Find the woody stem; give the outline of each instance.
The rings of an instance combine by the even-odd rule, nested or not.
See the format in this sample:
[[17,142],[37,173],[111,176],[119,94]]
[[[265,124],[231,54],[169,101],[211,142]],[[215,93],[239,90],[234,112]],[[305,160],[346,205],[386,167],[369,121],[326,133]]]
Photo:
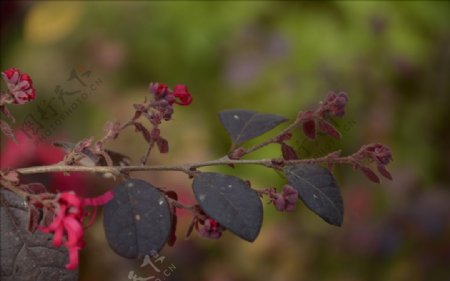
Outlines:
[[54,165],[29,167],[16,169],[17,172],[21,174],[32,174],[58,172],[82,172],[105,173],[111,173],[117,175],[124,173],[136,171],[179,171],[191,175],[198,168],[211,166],[236,165],[258,165],[270,168],[300,164],[313,163],[347,164],[354,164],[355,160],[351,156],[343,157],[331,157],[332,153],[330,154],[319,158],[311,159],[281,160],[283,159],[259,159],[255,160],[237,159],[231,159],[226,156],[213,160],[202,162],[188,163],[176,165],[172,165],[122,166],[82,166],[62,165],[58,164]]

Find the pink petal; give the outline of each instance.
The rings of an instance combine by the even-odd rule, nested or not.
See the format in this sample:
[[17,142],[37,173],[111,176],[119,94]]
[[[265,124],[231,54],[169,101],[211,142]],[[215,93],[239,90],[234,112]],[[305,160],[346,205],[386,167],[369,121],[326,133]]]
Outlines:
[[79,263],[79,247],[75,246],[71,246],[73,247],[68,247],[69,255],[69,262],[70,263],[66,264],[66,269],[71,270],[73,270],[77,268]]
[[105,204],[111,200],[112,198],[113,200],[114,195],[112,191],[109,191],[97,197],[91,198],[87,198],[83,199],[82,205],[89,206],[100,206]]
[[54,233],[53,246],[58,247],[61,245],[63,233],[64,233],[64,229],[61,227],[57,229],[56,229]]
[[62,192],[64,193],[60,193],[59,196],[60,200],[62,200],[66,201],[69,205],[77,207],[79,207],[81,206],[82,200],[73,192]]
[[65,244],[67,246],[73,246],[78,245],[80,240],[82,240],[83,236],[83,229],[79,221],[74,218],[70,216],[69,216],[64,219],[63,223],[65,228],[67,232],[67,240]]
[[[89,221],[87,225],[85,226],[86,228],[92,225],[95,220],[97,211],[97,207],[94,206],[92,212],[91,211],[91,216]],[[87,213],[86,216],[88,215]]]

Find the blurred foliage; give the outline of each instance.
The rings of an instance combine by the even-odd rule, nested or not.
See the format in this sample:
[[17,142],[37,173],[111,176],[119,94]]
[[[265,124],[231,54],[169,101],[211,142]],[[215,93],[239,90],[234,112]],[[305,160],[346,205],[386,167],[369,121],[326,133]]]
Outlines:
[[[257,242],[250,244],[228,234],[218,242],[203,240],[197,237],[185,242],[182,237],[190,218],[183,213],[178,232],[179,240],[173,249],[164,249],[167,264],[173,263],[177,267],[170,276],[170,280],[426,280],[443,280],[449,276],[450,252],[449,236],[450,114],[450,41],[449,2],[443,1],[314,1],[308,2],[208,1],[120,1],[46,2],[2,1],[1,50],[1,70],[14,66],[30,74],[36,84],[38,100],[12,110],[20,123],[28,114],[37,112],[37,106],[54,95],[56,86],[72,87],[67,80],[72,69],[89,69],[103,84],[52,132],[50,139],[63,137],[75,141],[87,136],[100,136],[100,129],[107,119],[125,120],[132,112],[132,105],[148,97],[147,86],[150,81],[187,85],[194,96],[194,103],[186,108],[176,108],[175,119],[161,130],[172,146],[169,155],[153,155],[153,163],[169,163],[212,159],[227,152],[229,142],[218,121],[217,112],[226,108],[244,108],[294,117],[299,110],[311,108],[330,91],[347,91],[351,99],[346,116],[337,122],[345,138],[338,142],[323,137],[314,142],[304,141],[299,132],[293,142],[303,157],[313,157],[340,148],[345,154],[355,152],[363,143],[378,142],[388,144],[394,152],[394,162],[391,169],[395,181],[374,185],[348,167],[338,168],[336,172],[344,194],[346,208],[345,223],[341,229],[327,225],[301,205],[294,214],[277,214],[269,204],[265,209],[266,220]],[[97,222],[88,233],[87,246],[82,252],[82,280],[127,280],[129,270],[138,271],[141,261],[126,261],[114,255],[104,240],[101,222]],[[259,167],[213,168],[251,179],[255,187],[279,186],[284,182],[282,178]],[[189,194],[189,182],[183,175],[136,173],[140,177],[179,190],[186,201],[192,200]],[[144,142],[130,131],[112,145],[115,149],[128,152],[138,161]],[[278,153],[279,147],[273,146],[256,153],[253,157],[267,157]]]

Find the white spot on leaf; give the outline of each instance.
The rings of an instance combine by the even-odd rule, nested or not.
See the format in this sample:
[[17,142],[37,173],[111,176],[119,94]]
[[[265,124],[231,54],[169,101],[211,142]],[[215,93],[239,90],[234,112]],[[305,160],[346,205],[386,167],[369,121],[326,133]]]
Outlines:
[[207,197],[206,196],[205,194],[200,194],[199,197],[200,202],[201,201],[205,201],[203,200]]
[[241,119],[240,118],[238,115],[234,115],[233,118],[237,120]]
[[141,220],[140,219],[140,215],[139,214],[135,215],[136,222],[137,221]]

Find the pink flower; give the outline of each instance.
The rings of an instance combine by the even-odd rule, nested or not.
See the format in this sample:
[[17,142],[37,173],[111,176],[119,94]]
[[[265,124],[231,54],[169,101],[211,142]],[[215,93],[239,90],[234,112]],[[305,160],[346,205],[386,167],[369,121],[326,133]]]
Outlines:
[[298,200],[298,192],[293,187],[289,185],[284,185],[282,193],[279,193],[274,190],[269,190],[269,196],[276,209],[281,212],[284,211],[291,212],[293,211]]
[[158,83],[151,83],[150,86],[150,92],[154,94],[156,98],[164,98],[164,97],[167,93],[169,89],[169,88],[166,84]]
[[85,207],[92,206],[94,207],[88,227],[91,224],[95,218],[96,212],[96,207],[105,204],[113,198],[113,193],[109,191],[98,197],[92,198],[80,198],[73,192],[64,192],[57,195],[55,199],[56,211],[57,213],[52,222],[46,227],[40,226],[39,229],[45,233],[53,233],[54,237],[53,242],[54,247],[58,247],[62,244],[68,249],[69,255],[69,261],[65,268],[73,270],[78,267],[79,261],[79,250],[84,247],[84,242],[83,237],[84,233],[83,228],[83,220],[89,214],[83,210]]
[[15,68],[11,68],[2,72],[2,76],[7,85],[9,92],[12,97],[13,103],[18,104],[23,104],[30,101],[35,99],[35,91],[31,77],[25,73],[22,74],[19,69]]
[[207,238],[216,240],[220,238],[224,229],[218,222],[211,218],[207,218],[204,222],[203,228],[200,229],[199,232],[201,236]]
[[192,101],[192,96],[189,92],[187,87],[185,85],[179,84],[174,87],[173,94],[176,98],[178,98],[179,99],[174,102],[180,105],[185,106],[189,105]]
[[[189,92],[187,87],[183,84],[175,85],[173,91],[169,89],[167,85],[162,83],[150,83],[149,90],[154,96],[155,100],[159,101],[159,106],[166,108],[168,104],[171,106],[175,103],[184,106],[189,105],[192,101],[192,96]],[[165,101],[166,103],[163,107],[161,101]]]

